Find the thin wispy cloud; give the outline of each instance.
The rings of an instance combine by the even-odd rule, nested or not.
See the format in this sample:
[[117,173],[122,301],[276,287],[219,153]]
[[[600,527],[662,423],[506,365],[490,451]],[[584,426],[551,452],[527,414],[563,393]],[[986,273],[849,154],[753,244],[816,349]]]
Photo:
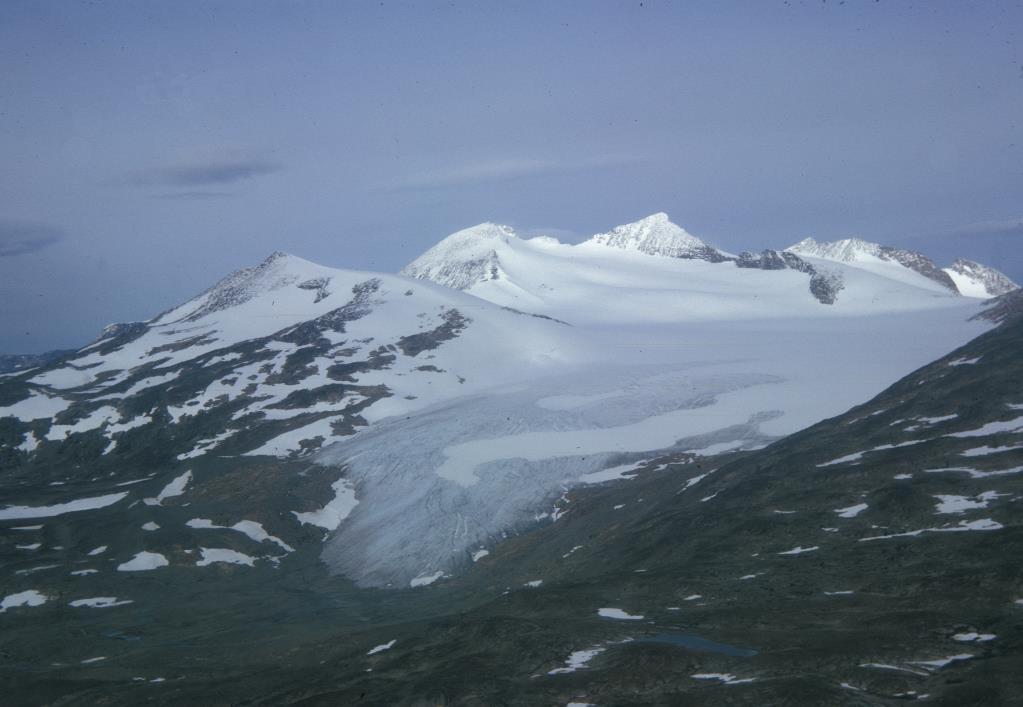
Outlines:
[[44,224],[8,221],[0,221],[0,257],[10,257],[39,251],[55,244],[64,238],[64,233],[58,228]]
[[186,187],[197,187],[238,183],[278,172],[283,169],[283,165],[278,162],[262,159],[220,159],[161,167],[135,172],[126,179],[128,183],[138,186]]
[[230,198],[237,196],[237,194],[228,192],[214,191],[186,191],[182,192],[172,192],[153,194],[149,196],[154,199],[177,200],[208,200]]
[[1013,219],[993,220],[971,223],[950,230],[938,235],[951,236],[990,237],[1013,236],[1023,236],[1023,217]]
[[490,183],[540,177],[591,169],[624,166],[638,162],[637,158],[605,155],[573,160],[558,160],[527,158],[505,158],[447,166],[398,178],[383,185],[384,189],[397,190],[426,189],[440,188],[477,183]]

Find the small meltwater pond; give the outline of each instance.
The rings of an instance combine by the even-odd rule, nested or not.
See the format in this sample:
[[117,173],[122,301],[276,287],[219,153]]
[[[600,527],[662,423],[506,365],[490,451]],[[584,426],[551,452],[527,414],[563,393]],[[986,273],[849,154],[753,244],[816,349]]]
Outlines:
[[663,633],[655,635],[636,639],[636,643],[653,643],[673,645],[694,651],[718,653],[736,657],[752,657],[759,653],[752,649],[742,648],[709,640],[697,635],[680,633]]

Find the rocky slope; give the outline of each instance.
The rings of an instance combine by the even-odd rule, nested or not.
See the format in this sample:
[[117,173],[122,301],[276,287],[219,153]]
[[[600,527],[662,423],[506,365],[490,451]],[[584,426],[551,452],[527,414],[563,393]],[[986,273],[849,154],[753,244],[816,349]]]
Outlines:
[[[162,477],[162,468],[134,459],[112,477],[93,480],[72,474],[56,488],[5,469],[5,493],[29,494],[35,503],[1,509],[0,669],[8,703],[426,704],[766,704],[1007,704],[1019,695],[1023,589],[1018,570],[1023,485],[1023,414],[1020,319],[1006,315],[1003,325],[912,373],[864,404],[757,451],[714,457],[681,451],[623,462],[597,482],[568,489],[539,521],[474,552],[467,571],[400,591],[358,588],[327,573],[319,560],[321,531],[311,521],[331,523],[339,508],[326,504],[334,477],[323,467],[256,456],[196,459],[187,476]],[[1001,311],[1017,311],[1011,294],[998,303]]]
[[969,260],[961,259],[954,260],[952,265],[944,270],[955,283],[961,293],[968,296],[983,297],[996,297],[1018,289],[1018,285],[1005,275],[996,269]]
[[[834,303],[824,308],[808,291],[823,269],[796,255],[771,252],[719,262],[650,254],[603,244],[565,246],[544,238],[522,241],[499,226],[457,233],[438,246],[441,266],[463,253],[460,241],[499,253],[498,276],[474,283],[466,292],[407,277],[331,269],[279,253],[227,277],[205,292],[149,321],[109,326],[98,341],[48,366],[0,378],[0,507],[58,510],[93,501],[120,531],[105,545],[121,563],[144,551],[190,566],[199,561],[179,553],[170,537],[200,541],[210,528],[175,525],[177,536],[150,533],[118,510],[188,481],[223,517],[193,516],[228,528],[246,519],[265,524],[266,507],[283,514],[270,533],[282,539],[316,517],[324,558],[333,570],[364,586],[407,586],[465,572],[478,552],[549,517],[564,494],[637,460],[667,454],[709,454],[756,447],[854,405],[907,372],[993,325],[977,318],[978,302],[839,263],[826,265],[843,287],[817,292]],[[294,488],[276,473],[239,496],[217,481],[221,469],[291,469],[279,459],[317,465]],[[87,562],[89,548],[78,546],[64,556]]]
[[877,265],[886,266],[888,271],[892,272],[891,266],[900,266],[907,271],[917,274],[951,292],[970,297],[987,298],[996,297],[1019,287],[1007,277],[993,268],[958,258],[950,267],[940,268],[927,256],[918,252],[873,243],[856,238],[845,239],[831,242],[817,242],[811,237],[787,248],[786,251],[820,262],[830,261],[852,264],[878,271]]

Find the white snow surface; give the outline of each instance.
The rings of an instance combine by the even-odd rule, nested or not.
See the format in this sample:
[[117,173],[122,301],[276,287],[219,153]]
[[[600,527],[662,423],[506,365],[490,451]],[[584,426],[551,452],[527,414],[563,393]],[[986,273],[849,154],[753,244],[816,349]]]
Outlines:
[[0,408],[0,417],[14,417],[26,421],[43,418],[53,417],[67,408],[69,401],[54,395],[49,395],[35,391],[32,391],[28,398]]
[[722,673],[697,673],[690,676],[693,678],[703,680],[717,680],[726,685],[742,684],[754,682],[756,678],[737,678],[734,674]]
[[552,669],[548,673],[548,675],[554,675],[571,673],[585,667],[596,656],[606,651],[605,647],[597,646],[593,648],[572,652],[566,660],[564,667]]
[[212,548],[200,547],[201,559],[195,564],[198,566],[206,566],[217,563],[234,564],[252,567],[257,559],[253,557],[231,549],[221,548]]
[[159,553],[154,553],[146,551],[138,552],[131,560],[118,565],[117,570],[126,572],[133,571],[147,571],[154,570],[169,565],[169,562],[165,556]]
[[307,512],[292,512],[301,523],[315,525],[329,531],[335,531],[343,520],[348,517],[359,502],[356,497],[355,492],[350,483],[347,479],[339,479],[331,485],[336,496],[321,509]]
[[119,600],[115,597],[94,597],[90,598],[80,599],[69,602],[69,606],[76,608],[108,608],[133,603],[133,600]]
[[868,508],[868,504],[864,503],[860,503],[847,507],[833,510],[842,518],[851,518],[855,517]]
[[0,520],[7,520],[49,517],[61,515],[66,513],[97,509],[112,505],[127,496],[129,492],[122,492],[95,497],[84,498],[47,506],[11,506],[0,509]]
[[649,255],[684,258],[700,254],[708,245],[671,221],[666,213],[658,212],[633,223],[621,225],[606,233],[597,234],[580,246],[585,247],[600,246],[638,252]]
[[155,498],[148,498],[143,500],[149,505],[161,505],[167,499],[183,495],[192,479],[192,471],[186,471],[167,484]]
[[960,514],[966,511],[978,509],[987,509],[990,501],[997,499],[1001,494],[994,491],[985,491],[972,498],[958,495],[936,495],[938,502],[936,505],[936,513],[941,514]]
[[[231,276],[198,297],[148,322],[149,331],[105,355],[91,345],[61,367],[32,379],[38,391],[13,414],[27,420],[40,405],[49,416],[66,407],[60,389],[91,384],[101,392],[127,380],[133,368],[151,366],[129,392],[167,384],[172,366],[192,361],[232,368],[195,397],[166,411],[178,421],[220,400],[236,400],[252,375],[262,398],[239,411],[283,420],[297,411],[271,407],[295,391],[333,382],[325,373],[333,359],[315,359],[316,372],[296,385],[266,382],[265,365],[277,372],[297,345],[275,340],[263,346],[274,356],[257,362],[234,359],[221,349],[318,318],[351,302],[352,288],[375,278],[380,284],[367,304],[369,313],[324,336],[358,349],[357,361],[375,349],[441,325],[443,313],[456,310],[469,321],[456,337],[413,356],[396,351],[393,364],[355,374],[357,386],[385,386],[391,394],[359,412],[369,425],[348,436],[335,431],[329,416],[283,434],[248,452],[286,456],[305,453],[304,443],[322,437],[321,465],[346,465],[332,501],[319,511],[296,511],[297,518],[330,531],[324,556],[331,567],[363,585],[406,586],[416,578],[442,576],[470,564],[471,551],[532,524],[573,486],[614,473],[625,479],[636,460],[667,451],[701,450],[705,453],[761,445],[861,403],[914,369],[949,352],[991,326],[986,320],[966,321],[982,309],[979,300],[956,296],[931,281],[892,263],[822,260],[813,265],[841,276],[844,286],[833,306],[819,303],[808,290],[809,276],[793,270],[765,271],[678,257],[673,247],[705,247],[661,213],[575,246],[547,238],[520,239],[508,227],[486,224],[455,234],[408,267],[409,274],[448,282],[464,291],[409,277],[334,269],[282,254]],[[230,426],[197,443],[184,457],[208,453],[236,429]],[[128,424],[104,409],[86,417],[107,432]],[[357,396],[299,412],[326,413],[360,401]],[[148,500],[159,503],[186,487],[185,482]],[[298,286],[316,280],[327,282],[319,293]]]
[[379,653],[391,649],[396,643],[397,639],[393,639],[387,643],[379,645],[371,649],[367,653],[367,655],[374,655]]
[[0,613],[5,613],[8,609],[25,606],[30,607],[39,606],[47,601],[47,596],[36,590],[28,590],[5,596],[0,602]]
[[600,608],[597,613],[600,617],[622,620],[641,620],[645,617],[641,615],[632,615],[619,608]]

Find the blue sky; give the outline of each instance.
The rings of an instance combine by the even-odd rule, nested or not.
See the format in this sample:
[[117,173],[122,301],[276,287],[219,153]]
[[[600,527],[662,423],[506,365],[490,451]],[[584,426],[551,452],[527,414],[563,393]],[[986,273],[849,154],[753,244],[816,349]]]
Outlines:
[[222,276],[279,248],[330,266],[393,272],[451,231],[485,220],[508,223],[527,233],[550,232],[570,242],[662,209],[689,231],[729,251],[785,246],[809,235],[821,240],[857,236],[923,251],[943,263],[961,255],[994,265],[1023,281],[1023,4],[864,1],[427,3],[370,2],[51,2],[4,0],[0,13],[0,353],[82,345],[108,322],[143,319],[195,294]]

